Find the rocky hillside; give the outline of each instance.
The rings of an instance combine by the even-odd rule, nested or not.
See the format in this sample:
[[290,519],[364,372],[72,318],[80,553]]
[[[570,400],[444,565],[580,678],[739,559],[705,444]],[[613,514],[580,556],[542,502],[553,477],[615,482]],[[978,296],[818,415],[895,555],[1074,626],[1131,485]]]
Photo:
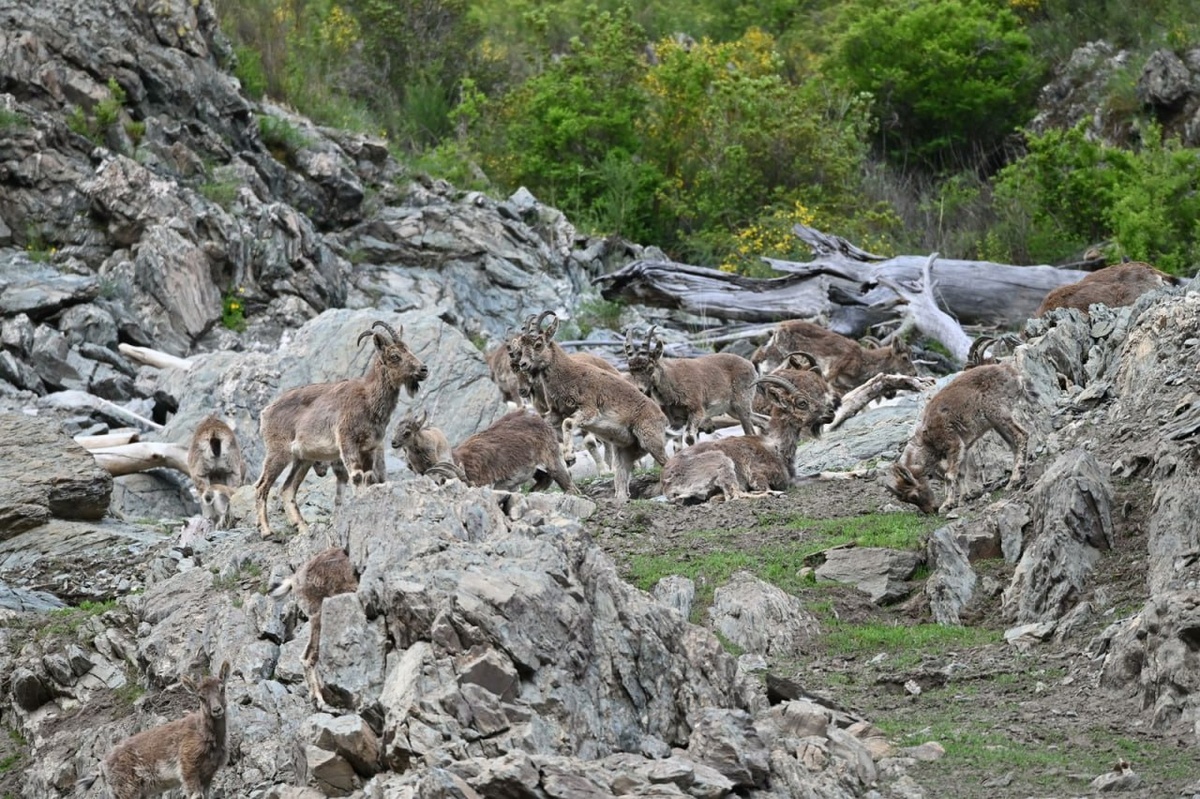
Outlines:
[[[369,357],[353,343],[377,319],[395,326],[430,369],[430,379],[397,413],[420,407],[456,441],[503,412],[478,348],[533,311],[576,308],[594,276],[644,252],[632,245],[580,236],[562,215],[523,191],[501,202],[407,175],[379,140],[316,127],[284,109],[248,102],[227,70],[231,56],[207,0],[0,3],[0,653],[1,793],[33,799],[67,796],[119,739],[190,708],[177,679],[232,664],[228,712],[232,751],[210,794],[219,797],[577,797],[581,796],[918,797],[927,795],[908,772],[918,754],[890,745],[866,719],[803,692],[767,692],[753,664],[794,636],[786,614],[750,611],[791,606],[776,587],[743,579],[715,629],[747,653],[736,659],[710,630],[686,622],[685,585],[663,586],[658,600],[627,585],[588,531],[610,508],[560,493],[526,496],[434,484],[389,461],[390,479],[335,511],[331,481],[308,480],[299,497],[315,534],[264,543],[254,528],[251,489],[234,495],[235,529],[203,535],[184,522],[197,510],[188,481],[170,468],[113,477],[71,438],[134,426],[145,441],[185,444],[199,419],[211,412],[235,422],[253,476],[262,463],[258,416],[284,388],[362,374]],[[1099,618],[1113,621],[1092,646],[1103,667],[1098,690],[1139,696],[1149,726],[1195,724],[1197,444],[1200,421],[1200,298],[1175,288],[1118,311],[1066,312],[1034,325],[1015,357],[1039,396],[1031,414],[1037,461],[1026,487],[994,504],[981,503],[934,535],[926,557],[929,618],[955,624],[978,601],[973,560],[998,551],[1015,566],[1002,603],[1015,641],[1071,637]],[[266,590],[332,541],[347,545],[361,589],[326,602],[319,673],[329,706],[315,707],[301,661],[309,626],[293,600],[267,597]],[[804,470],[843,470],[892,460],[909,434],[922,397],[876,408],[804,452]],[[1129,518],[1144,520],[1145,601],[1117,615],[1089,583],[1095,561],[1127,537]],[[132,345],[186,359],[161,369],[132,358]],[[984,448],[979,468],[988,476],[1003,473],[1004,448]],[[889,595],[887,574],[865,574],[869,594]]]

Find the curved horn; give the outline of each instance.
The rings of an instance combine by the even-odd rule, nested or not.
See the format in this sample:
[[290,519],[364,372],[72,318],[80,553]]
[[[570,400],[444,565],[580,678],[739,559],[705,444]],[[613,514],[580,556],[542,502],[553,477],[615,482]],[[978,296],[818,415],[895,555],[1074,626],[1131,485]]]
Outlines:
[[372,330],[368,330],[361,333],[360,334],[355,344],[360,347],[364,338],[372,337],[376,334]]
[[967,362],[970,364],[977,365],[983,362],[987,348],[996,342],[995,338],[988,336],[979,336],[971,345],[969,350]]
[[529,314],[526,318],[523,325],[522,332],[523,335],[526,335],[530,333],[536,314]]
[[644,345],[648,350],[653,342],[655,332],[657,329],[657,325],[655,324],[648,329],[645,340]]
[[538,315],[537,316],[534,325],[541,332],[543,322],[547,316],[557,319],[557,318],[553,310],[545,310]]
[[785,363],[793,363],[793,359],[807,360],[810,364],[806,367],[801,363],[797,363],[795,368],[800,369],[814,369],[819,370],[819,363],[814,355],[806,351],[796,350],[788,353],[785,357]]
[[[387,323],[381,320],[377,320],[372,324],[371,328],[381,327],[388,332],[391,337],[393,342],[399,343],[402,337]],[[400,333],[402,334],[403,328],[401,325]]]
[[868,348],[873,349],[879,348],[883,346],[882,342],[877,338],[873,336],[864,336],[861,340]]
[[790,393],[795,393],[797,390],[794,384],[780,377],[773,375],[766,375],[755,381],[753,385],[757,388],[758,386],[767,385],[776,386],[784,389]]

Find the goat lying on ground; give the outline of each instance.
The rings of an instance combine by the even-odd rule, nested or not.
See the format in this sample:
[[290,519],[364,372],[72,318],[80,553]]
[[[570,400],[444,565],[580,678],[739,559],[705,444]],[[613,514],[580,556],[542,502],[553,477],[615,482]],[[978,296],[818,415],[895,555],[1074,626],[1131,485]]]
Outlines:
[[[291,389],[270,403],[262,412],[260,427],[266,451],[263,470],[255,486],[256,509],[262,537],[272,536],[267,515],[268,492],[285,467],[291,466],[280,492],[286,514],[303,534],[309,530],[294,499],[298,488],[315,462],[340,462],[343,468],[335,470],[338,480],[335,502],[340,503],[347,480],[360,488],[371,481],[377,461],[381,461],[387,425],[398,401],[401,386],[413,397],[429,371],[408,348],[396,332],[383,321],[375,321],[371,329],[359,335],[358,344],[368,337],[373,338],[376,350],[365,376],[336,382],[315,384]],[[374,328],[381,328],[387,333],[374,332]]]
[[979,365],[961,373],[927,402],[914,433],[893,468],[893,483],[887,487],[900,500],[914,504],[924,513],[934,513],[936,504],[929,482],[934,476],[944,476],[947,483],[947,496],[937,511],[944,512],[960,503],[965,494],[966,480],[961,478],[966,456],[972,446],[987,432],[995,430],[1013,450],[1014,461],[1008,486],[1012,487],[1020,481],[1026,457],[1028,434],[1013,418],[1012,409],[1029,395],[1016,369],[1010,364]]
[[821,425],[833,417],[834,408],[825,390],[809,394],[776,374],[761,377],[757,384],[765,393],[772,408],[766,435],[738,436],[699,443],[674,455],[663,468],[661,483],[664,496],[671,502],[690,503],[719,498],[729,500],[770,491],[783,491],[791,485],[795,476],[794,460],[797,444],[802,433],[820,430]]
[[[784,362],[769,374],[789,382],[808,398],[813,408],[825,408],[828,412],[813,416],[813,426],[807,432],[814,438],[819,437],[823,425],[830,423],[840,406],[840,398],[838,394],[823,377],[816,360],[811,354],[799,352],[789,353]],[[758,391],[755,396],[753,409],[756,414],[766,417],[770,415],[773,405],[766,392]]]
[[690,359],[663,358],[664,345],[661,339],[654,339],[655,327],[651,327],[642,346],[635,348],[632,342],[632,332],[627,332],[625,345],[630,377],[642,392],[657,402],[671,423],[684,427],[684,444],[690,446],[697,442],[700,424],[707,418],[728,412],[741,423],[745,435],[754,435],[753,414],[754,386],[757,375],[754,365],[740,356],[728,353],[717,353]]
[[448,470],[472,486],[490,485],[503,490],[516,490],[531,478],[536,478],[533,490],[545,490],[552,480],[566,493],[578,493],[569,474],[553,429],[545,420],[533,413],[525,411],[516,411],[506,415],[484,430],[469,437],[451,451],[443,433],[437,428],[427,426],[425,413],[414,419],[406,419],[397,427],[391,446],[404,449],[410,468],[420,474],[446,470],[447,463],[458,468]]
[[877,374],[916,375],[908,345],[899,337],[888,346],[866,348],[856,342],[811,322],[792,320],[781,323],[762,346],[756,350],[751,359],[761,373],[769,373],[785,362],[790,353],[801,351],[811,354],[818,364],[827,381],[839,392],[844,393],[862,384]]
[[292,591],[296,592],[298,603],[310,622],[309,640],[302,656],[307,684],[313,701],[320,707],[325,707],[324,690],[316,671],[320,643],[322,604],[325,599],[340,594],[357,592],[359,584],[358,578],[346,552],[341,547],[332,547],[316,554],[290,577],[271,590],[270,596],[278,598]]
[[[573,417],[572,424],[595,435],[615,450],[614,489],[618,502],[627,502],[629,494],[629,481],[634,463],[647,452],[660,464],[666,464],[665,435],[667,419],[655,404],[624,378],[572,358],[552,340],[559,324],[557,317],[547,310],[537,319],[536,330],[528,324],[521,338],[519,368],[539,387],[550,410],[564,420]],[[540,327],[547,315],[553,320],[545,330]]]
[[1048,293],[1035,312],[1034,317],[1041,317],[1057,308],[1076,308],[1086,315],[1091,304],[1102,304],[1112,307],[1131,305],[1145,292],[1167,284],[1178,284],[1179,279],[1142,262],[1130,262],[1109,266],[1091,273],[1078,282],[1055,288]]
[[[182,718],[136,734],[122,741],[104,758],[100,770],[113,799],[146,799],[181,786],[187,799],[204,799],[217,771],[228,757],[225,686],[230,672],[230,664],[224,661],[217,677],[206,676],[198,685],[185,675],[180,682],[201,700],[201,708]],[[92,775],[76,782],[76,790],[87,790],[95,781],[98,775]]]

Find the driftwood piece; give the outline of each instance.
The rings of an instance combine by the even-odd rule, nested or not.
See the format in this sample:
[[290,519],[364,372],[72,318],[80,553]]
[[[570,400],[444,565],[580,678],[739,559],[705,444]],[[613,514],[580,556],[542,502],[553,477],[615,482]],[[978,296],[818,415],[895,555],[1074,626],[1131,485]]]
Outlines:
[[904,306],[904,318],[901,329],[909,325],[914,326],[924,336],[938,341],[944,345],[960,367],[966,363],[972,344],[971,339],[956,320],[939,307],[934,295],[935,282],[932,275],[932,268],[939,254],[930,255],[923,269],[919,284],[914,288],[883,277],[879,279],[880,284],[894,291],[897,296],[894,302]]
[[106,434],[96,435],[79,435],[74,437],[75,441],[86,449],[93,450],[135,443],[141,439],[139,431],[131,429],[113,430]]
[[164,426],[112,402],[80,390],[65,390],[52,393],[42,398],[39,403],[47,407],[71,410],[89,409],[125,425],[132,425],[140,429],[153,430],[161,430]]
[[922,391],[932,386],[935,382],[934,378],[887,374],[881,374],[873,377],[864,384],[853,389],[842,396],[840,405],[833,420],[825,429],[835,429],[864,408],[871,402],[885,394],[899,390]]
[[170,468],[188,475],[187,458],[187,449],[177,444],[154,442],[140,442],[94,450],[90,451],[100,466],[115,477],[145,471],[152,468]]
[[[866,334],[871,326],[898,319],[898,311],[885,305],[896,294],[881,282],[881,278],[896,283],[919,281],[928,256],[909,255],[886,258],[863,251],[842,239],[797,225],[794,233],[814,250],[814,260],[804,263],[762,259],[782,275],[776,278],[759,279],[729,274],[719,270],[664,261],[638,260],[595,280],[605,298],[681,310],[703,317],[758,323],[824,316],[835,331],[856,337]],[[939,259],[936,271],[936,295],[940,306],[961,324],[1014,329],[1030,317],[1050,289],[1083,279],[1087,271],[1041,266],[1016,266],[983,261]]]
[[118,345],[119,351],[130,359],[155,368],[176,368],[186,371],[190,369],[192,361],[153,349],[122,343]]

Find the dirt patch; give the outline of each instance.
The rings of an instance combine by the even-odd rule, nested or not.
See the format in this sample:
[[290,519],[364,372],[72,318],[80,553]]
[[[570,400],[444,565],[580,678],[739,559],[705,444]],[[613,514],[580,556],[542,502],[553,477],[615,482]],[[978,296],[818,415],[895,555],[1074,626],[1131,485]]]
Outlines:
[[[800,557],[771,572],[784,577],[772,581],[801,598],[829,631],[803,659],[769,661],[767,680],[783,679],[831,700],[879,725],[898,749],[936,740],[947,752],[940,760],[912,765],[909,772],[930,798],[985,799],[1090,795],[1092,779],[1126,761],[1142,780],[1141,786],[1121,795],[1143,799],[1178,796],[1200,779],[1200,759],[1190,726],[1153,730],[1139,697],[1114,695],[1098,686],[1101,659],[1088,655],[1088,644],[1105,626],[1140,609],[1146,597],[1144,558],[1148,492],[1134,481],[1117,485],[1116,547],[1101,558],[1086,597],[1097,611],[1084,629],[1063,643],[1046,643],[1021,651],[1004,642],[999,596],[1013,569],[1001,560],[976,563],[982,589],[964,617],[964,638],[922,649],[923,634],[932,622],[918,581],[909,599],[888,607],[876,606],[854,588],[791,578],[813,563],[812,556]],[[614,557],[626,578],[645,587],[660,573],[696,574],[700,562],[764,562],[809,550],[835,521],[875,514],[909,516],[876,481],[818,482],[778,496],[723,504],[677,507],[646,499],[619,506],[606,498],[603,484],[591,488],[602,508],[588,524],[594,539]],[[900,631],[890,644],[873,645],[873,634]],[[982,507],[983,499],[961,511],[968,517]],[[713,587],[696,584],[701,603]],[[703,607],[692,618],[703,623]]]

